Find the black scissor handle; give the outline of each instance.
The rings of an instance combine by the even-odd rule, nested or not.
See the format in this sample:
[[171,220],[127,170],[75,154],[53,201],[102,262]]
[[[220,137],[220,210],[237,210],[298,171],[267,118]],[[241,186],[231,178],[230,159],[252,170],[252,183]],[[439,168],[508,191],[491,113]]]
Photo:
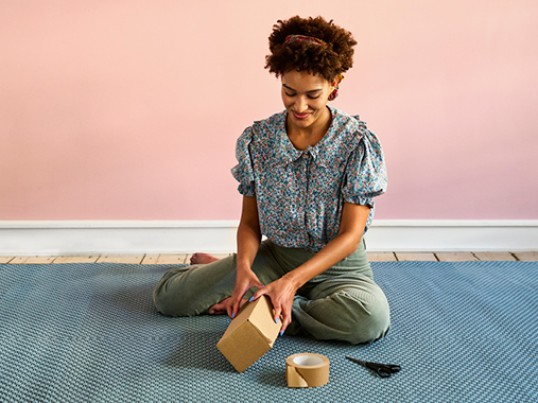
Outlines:
[[398,372],[401,369],[399,365],[385,364],[378,363],[372,362],[365,362],[364,365],[368,368],[375,372],[381,377],[385,378],[389,377],[394,373]]
[[379,376],[383,378],[385,378],[390,377],[393,373],[397,373],[402,368],[398,365],[394,365],[390,364],[387,365],[383,364],[377,364],[375,365],[379,365],[376,371]]

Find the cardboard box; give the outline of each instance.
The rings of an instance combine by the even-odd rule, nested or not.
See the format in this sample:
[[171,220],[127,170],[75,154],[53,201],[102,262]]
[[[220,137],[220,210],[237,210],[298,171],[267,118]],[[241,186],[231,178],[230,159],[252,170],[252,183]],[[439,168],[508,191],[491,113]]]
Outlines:
[[240,312],[232,321],[222,337],[217,344],[218,349],[239,373],[244,371],[271,349],[280,331],[281,323],[275,323],[273,316],[273,310],[269,297],[263,296],[255,301],[245,304]]

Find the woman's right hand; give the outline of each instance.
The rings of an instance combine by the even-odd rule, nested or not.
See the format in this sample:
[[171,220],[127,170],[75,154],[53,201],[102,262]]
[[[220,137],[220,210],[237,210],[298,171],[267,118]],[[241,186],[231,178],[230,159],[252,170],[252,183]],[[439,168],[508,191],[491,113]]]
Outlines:
[[236,271],[236,280],[234,289],[230,300],[227,306],[227,313],[229,317],[234,318],[239,310],[241,303],[243,297],[249,289],[255,287],[259,289],[263,288],[264,286],[260,281],[254,272],[249,268],[240,268],[238,267]]

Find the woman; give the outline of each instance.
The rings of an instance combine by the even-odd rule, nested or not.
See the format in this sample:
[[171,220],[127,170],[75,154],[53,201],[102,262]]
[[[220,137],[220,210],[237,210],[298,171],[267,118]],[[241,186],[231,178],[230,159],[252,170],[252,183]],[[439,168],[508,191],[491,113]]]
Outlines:
[[[381,147],[377,139],[358,118],[350,116],[327,104],[336,97],[342,74],[352,66],[353,46],[357,44],[349,32],[320,17],[305,19],[295,17],[275,24],[269,39],[271,54],[266,57],[266,67],[282,81],[282,99],[286,110],[249,126],[238,139],[236,151],[238,163],[231,171],[240,184],[238,190],[243,196],[242,214],[237,234],[237,254],[221,260],[214,259],[207,255],[196,256],[193,261],[201,264],[172,269],[164,275],[154,291],[155,305],[162,314],[173,316],[227,313],[232,319],[247,298],[254,300],[265,294],[271,299],[274,309],[274,321],[282,323],[281,334],[305,334],[321,340],[341,340],[355,344],[373,341],[384,336],[390,325],[389,308],[385,295],[374,281],[362,237],[373,217],[373,197],[382,194],[386,187],[386,174]],[[262,235],[268,238],[261,243]]]

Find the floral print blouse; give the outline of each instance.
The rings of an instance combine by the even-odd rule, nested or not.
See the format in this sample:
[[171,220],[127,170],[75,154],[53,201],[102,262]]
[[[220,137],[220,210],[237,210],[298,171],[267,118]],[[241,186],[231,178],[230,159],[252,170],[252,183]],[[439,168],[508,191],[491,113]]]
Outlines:
[[344,202],[371,206],[365,232],[371,223],[374,212],[374,197],[384,193],[388,184],[382,148],[378,139],[357,116],[353,117],[329,105],[332,116],[332,123],[327,133],[315,146],[302,150],[295,149],[286,132],[286,111],[278,113],[247,128],[237,141],[236,156],[238,163],[232,170],[232,174],[239,183],[238,190],[243,196],[256,196],[260,225],[262,234],[279,246],[295,248],[303,248],[318,251],[337,236]]

